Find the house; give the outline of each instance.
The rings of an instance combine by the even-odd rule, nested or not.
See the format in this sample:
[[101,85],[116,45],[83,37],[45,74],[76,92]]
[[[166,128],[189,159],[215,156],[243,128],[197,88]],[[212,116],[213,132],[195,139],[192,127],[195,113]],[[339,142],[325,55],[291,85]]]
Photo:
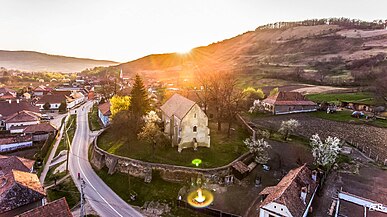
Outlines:
[[[41,96],[35,105],[41,110],[44,110],[44,105],[47,103],[51,104],[50,105],[50,110],[58,110],[62,102],[67,102],[67,96],[62,94],[49,94]],[[69,106],[68,104],[67,106]]]
[[24,133],[27,135],[32,135],[32,140],[35,141],[44,141],[51,135],[55,135],[57,131],[57,129],[49,122],[44,122],[46,123],[42,123],[35,125],[30,125],[25,128],[23,132]]
[[19,100],[11,101],[13,100],[8,100],[6,101],[0,101],[0,128],[4,128],[5,126],[5,119],[6,119],[11,115],[15,114],[15,113],[23,111],[23,110],[28,111],[35,112],[39,112],[39,109],[32,105],[28,102]]
[[265,110],[273,113],[274,114],[287,114],[292,113],[309,112],[316,111],[318,107],[316,103],[312,101],[306,99],[301,93],[297,92],[286,92],[282,91],[274,95],[268,97],[261,102]]
[[7,152],[23,148],[27,147],[31,147],[33,143],[31,135],[8,135],[4,136],[1,136],[0,139],[0,152]]
[[178,146],[179,153],[183,148],[194,147],[195,149],[199,146],[210,147],[210,131],[208,127],[208,118],[197,103],[186,98],[178,94],[174,94],[171,98],[166,101],[160,108],[162,113],[162,120],[164,123],[164,132],[169,136],[172,141],[172,146]]
[[36,96],[42,96],[47,94],[48,93],[52,91],[52,89],[45,86],[43,85],[41,85],[39,86],[33,90],[33,95]]
[[110,118],[111,114],[110,107],[110,102],[108,102],[98,105],[98,116],[102,123],[103,123],[104,127],[108,126],[110,123]]
[[17,92],[11,89],[4,87],[0,87],[0,100],[11,100],[16,98],[17,96]]
[[31,173],[32,169],[33,161],[12,156],[0,156],[0,172],[2,175],[0,178],[0,216],[14,216],[36,207],[40,206],[44,203],[46,195],[42,187],[36,174]]
[[40,116],[42,116],[38,113],[32,112],[31,111],[23,110],[24,111],[19,111],[9,116],[4,120],[5,124],[5,129],[11,131],[11,133],[22,133],[25,127],[29,125],[35,125],[40,123]]
[[17,217],[73,217],[73,216],[66,201],[65,197],[63,197],[59,199],[48,203],[43,206],[38,207],[28,211],[16,216]]
[[267,187],[260,192],[261,198],[263,200],[259,206],[259,217],[285,216],[286,217],[306,217],[309,211],[318,186],[317,173],[316,171],[310,171],[305,164],[303,166],[290,170],[288,174],[282,178],[280,182],[275,186]]

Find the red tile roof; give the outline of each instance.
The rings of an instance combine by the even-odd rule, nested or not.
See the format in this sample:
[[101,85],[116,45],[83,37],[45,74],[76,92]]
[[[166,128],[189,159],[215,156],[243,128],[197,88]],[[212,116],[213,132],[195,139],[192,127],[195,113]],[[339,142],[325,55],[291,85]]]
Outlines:
[[288,105],[292,106],[299,105],[317,105],[315,102],[308,100],[302,94],[298,92],[284,92],[282,91],[272,96],[267,97],[263,102],[266,103],[276,105]]
[[0,177],[1,175],[1,174],[5,174],[11,172],[13,168],[14,169],[27,172],[31,171],[34,161],[23,158],[20,158],[16,156],[8,156],[0,155]]
[[71,217],[73,216],[70,210],[65,198],[64,197],[47,204],[28,211],[17,216],[18,217]]
[[[306,207],[310,200],[311,196],[314,192],[318,185],[317,183],[313,181],[311,177],[313,173],[305,165],[289,171],[289,173],[284,177],[281,180],[276,186],[271,186],[264,189],[260,194],[263,195],[267,195],[267,196],[260,206],[262,207],[272,202],[275,202],[286,206],[294,217],[298,217],[302,216],[306,209]],[[305,205],[301,199],[300,200],[301,187],[307,187],[309,184],[309,190],[307,196]]]
[[30,173],[30,166],[31,162],[26,159],[21,160],[14,156],[9,157],[1,156],[0,161],[1,170],[0,171],[1,175],[0,180],[0,213],[4,213],[19,207],[38,201],[45,197],[46,195],[44,191],[36,174]]
[[16,136],[12,135],[11,136],[1,137],[0,138],[0,145],[10,144],[24,142],[32,141],[32,136],[30,135],[21,136],[17,135]]
[[46,132],[53,132],[57,130],[55,127],[48,122],[44,122],[46,123],[42,123],[34,125],[30,125],[25,128],[24,133],[29,133]]
[[110,102],[108,102],[98,105],[98,108],[104,116],[108,116],[111,115],[110,108],[111,105]]
[[5,118],[13,114],[24,110],[29,111],[35,112],[39,112],[39,110],[36,106],[30,105],[32,104],[26,101],[18,101],[20,102],[15,101],[11,101],[11,103],[8,102],[10,101],[0,101],[0,114]]
[[45,95],[41,97],[40,98],[36,103],[37,104],[44,104],[48,102],[48,103],[53,104],[55,103],[58,104],[62,102],[67,100],[67,99],[66,95],[60,94],[53,94],[51,95]]
[[24,110],[19,112],[17,112],[11,115],[5,119],[5,122],[7,123],[11,123],[28,122],[39,121],[40,119],[40,114],[33,112],[25,110]]

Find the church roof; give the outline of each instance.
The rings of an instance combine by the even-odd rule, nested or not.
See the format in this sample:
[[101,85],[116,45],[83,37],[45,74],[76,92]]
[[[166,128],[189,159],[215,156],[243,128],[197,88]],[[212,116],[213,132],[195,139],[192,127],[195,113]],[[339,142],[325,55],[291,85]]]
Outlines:
[[178,94],[174,94],[171,98],[166,101],[160,108],[165,114],[169,117],[175,116],[181,120],[191,109],[196,103],[195,102],[184,97]]

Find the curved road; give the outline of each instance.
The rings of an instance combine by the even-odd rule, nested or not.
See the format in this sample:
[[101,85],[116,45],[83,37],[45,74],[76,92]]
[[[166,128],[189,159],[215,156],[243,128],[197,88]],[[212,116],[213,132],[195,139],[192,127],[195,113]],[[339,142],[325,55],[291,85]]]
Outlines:
[[129,205],[123,200],[105,184],[93,170],[88,160],[89,137],[88,112],[93,102],[87,102],[86,104],[77,109],[77,127],[72,144],[69,159],[69,169],[72,178],[80,190],[80,180],[78,180],[78,171],[84,180],[86,185],[84,189],[85,198],[91,205],[94,210],[101,216],[111,217],[115,216],[126,217],[138,217],[142,216],[139,212]]

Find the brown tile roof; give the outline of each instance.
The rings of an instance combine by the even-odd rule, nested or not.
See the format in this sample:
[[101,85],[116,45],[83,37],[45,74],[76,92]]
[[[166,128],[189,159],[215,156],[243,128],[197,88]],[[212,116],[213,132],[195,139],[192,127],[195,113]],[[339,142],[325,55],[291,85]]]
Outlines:
[[34,125],[30,125],[25,128],[24,133],[29,133],[46,132],[53,132],[57,130],[51,123],[47,122],[43,123],[42,123]]
[[0,99],[3,100],[12,99],[16,98],[17,92],[13,90],[5,87],[1,87],[0,90]]
[[43,195],[45,195],[45,193],[37,175],[32,173],[20,171],[18,170],[12,170],[15,182],[19,183],[18,184],[35,191]]
[[9,88],[5,87],[0,87],[0,96],[2,94],[11,93],[9,92],[13,93],[17,94],[15,93],[17,92]]
[[110,108],[111,105],[110,102],[108,102],[98,105],[98,108],[104,116],[108,116],[111,115]]
[[[34,161],[14,156],[8,156],[0,155],[0,176],[4,174],[6,174],[12,171],[12,169],[28,172],[31,171]],[[1,193],[1,188],[0,191]]]
[[19,111],[11,115],[5,119],[5,122],[15,123],[22,122],[26,122],[39,121],[41,115],[38,113],[33,112],[25,110],[21,111]]
[[41,85],[34,89],[35,92],[49,92],[53,89],[47,87],[43,85]]
[[32,162],[26,159],[20,158],[13,156],[8,157],[6,156],[0,156],[1,175],[0,178],[0,213],[7,212],[21,206],[23,206],[34,202],[40,200],[45,197],[45,193],[36,174],[29,173]]
[[246,164],[245,165],[242,161],[238,161],[232,164],[232,166],[233,168],[242,174],[247,173],[245,172],[249,172],[249,169]]
[[17,216],[18,217],[71,217],[73,216],[70,210],[65,198],[64,197],[47,204],[28,211]]
[[[275,186],[267,187],[270,189],[265,189],[259,194],[267,194],[267,196],[260,206],[262,207],[272,202],[275,202],[286,206],[294,217],[298,217],[302,216],[306,209],[306,207],[310,200],[313,193],[317,187],[317,183],[313,181],[311,177],[312,173],[305,165],[297,168],[289,171],[289,172],[286,176],[282,178],[280,182]],[[300,198],[301,188],[309,185],[310,189],[307,196],[305,205]]]
[[44,104],[48,102],[51,104],[55,103],[59,103],[58,104],[64,101],[66,101],[67,97],[66,95],[60,94],[54,94],[50,95],[45,95],[43,96],[38,100],[36,104]]
[[316,103],[306,99],[301,93],[297,92],[286,92],[282,91],[272,96],[267,97],[263,102],[266,103],[276,105],[317,105]]
[[11,101],[11,103],[8,102],[10,101],[0,101],[0,114],[5,118],[13,114],[24,110],[29,111],[35,112],[39,112],[39,111],[38,107],[31,105],[29,102],[25,101],[19,101],[19,103],[18,103],[15,101]]
[[178,94],[174,94],[171,98],[166,101],[160,108],[168,117],[172,117],[174,115],[181,120],[191,109],[196,103]]
[[0,137],[0,145],[9,144],[17,143],[22,142],[32,141],[32,136],[30,135],[21,136],[19,135],[12,135],[10,136]]

